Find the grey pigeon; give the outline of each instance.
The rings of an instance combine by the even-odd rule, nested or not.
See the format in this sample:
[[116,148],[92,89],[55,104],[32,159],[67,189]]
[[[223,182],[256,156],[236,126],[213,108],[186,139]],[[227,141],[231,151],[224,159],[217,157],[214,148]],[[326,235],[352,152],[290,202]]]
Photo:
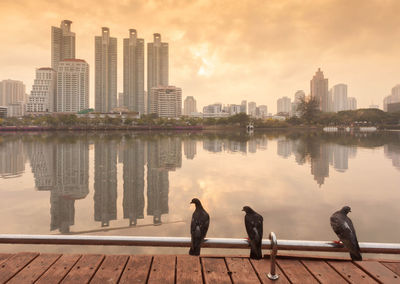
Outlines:
[[361,261],[362,257],[360,253],[360,249],[357,238],[355,229],[351,220],[347,215],[352,209],[348,206],[344,206],[341,210],[334,212],[330,218],[331,227],[337,235],[345,247],[349,250],[352,261],[356,260]]
[[248,206],[244,206],[242,210],[246,212],[245,218],[244,218],[246,230],[249,238],[250,248],[251,246],[250,257],[252,259],[262,259],[262,250],[261,250],[263,231],[263,217],[257,213],[251,208]]
[[200,255],[201,244],[206,236],[208,230],[210,219],[209,215],[204,209],[199,199],[195,198],[191,200],[191,204],[194,203],[196,207],[195,211],[193,212],[190,231],[191,233],[191,247],[189,251],[189,255]]

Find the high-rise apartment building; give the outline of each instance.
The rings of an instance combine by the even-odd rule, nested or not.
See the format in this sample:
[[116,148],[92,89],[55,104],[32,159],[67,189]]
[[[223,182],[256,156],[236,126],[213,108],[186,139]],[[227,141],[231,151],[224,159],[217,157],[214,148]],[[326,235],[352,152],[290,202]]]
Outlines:
[[14,103],[22,102],[26,103],[26,99],[25,86],[22,81],[13,80],[7,79],[9,80],[4,80],[0,81],[0,106],[7,106]]
[[268,116],[268,109],[267,105],[261,105],[258,107],[259,111],[259,116],[262,118],[264,118]]
[[117,39],[110,36],[110,30],[106,27],[102,27],[102,36],[96,36],[95,39],[95,111],[98,112],[105,113],[110,112],[113,108],[117,106]]
[[248,105],[248,115],[253,116],[251,117],[256,117],[256,109],[257,107],[255,102],[249,102]]
[[187,96],[185,100],[184,101],[184,105],[183,114],[189,116],[193,113],[197,113],[197,110],[196,101],[193,96]]
[[71,27],[72,21],[67,20],[63,20],[59,28],[52,26],[51,29],[51,67],[55,70],[57,70],[60,61],[66,59],[75,59],[75,33],[71,32]]
[[242,100],[241,104],[241,108],[240,112],[243,113],[247,113],[247,102],[246,100]]
[[356,110],[357,108],[357,101],[355,97],[348,97],[347,100],[347,109],[350,110]]
[[175,118],[180,116],[182,112],[182,89],[174,86],[162,86],[158,87],[152,87],[150,94],[150,113],[154,113],[161,117],[166,117]]
[[52,112],[56,111],[56,101],[57,81],[57,77],[56,72],[53,68],[40,68],[36,70],[36,75],[30,96],[27,103],[26,108],[26,112]]
[[329,104],[328,83],[328,79],[323,77],[325,76],[319,67],[318,70],[311,81],[310,82],[310,91],[311,97],[312,97],[316,98],[319,104],[319,109],[324,112],[325,112],[329,111]]
[[147,44],[147,88],[148,96],[147,107],[148,113],[150,113],[151,97],[150,92],[153,87],[164,86],[169,86],[169,52],[168,43],[161,42],[161,35],[155,32],[154,37],[154,42]]
[[398,84],[391,89],[391,94],[384,98],[383,103],[383,105],[384,111],[388,111],[388,104],[397,103],[399,103],[400,101],[400,84]]
[[144,99],[145,95],[144,90],[144,39],[137,38],[137,33],[135,29],[129,29],[129,38],[125,38],[123,42],[123,58],[124,62],[123,67],[123,81],[124,103],[128,110],[137,112],[140,114],[144,114],[145,107],[145,103]]
[[333,111],[336,112],[347,110],[348,108],[347,86],[346,84],[337,84],[332,87],[332,91],[333,107]]
[[292,109],[291,100],[289,97],[285,96],[283,97],[278,99],[277,102],[277,113],[281,113],[290,114]]
[[59,62],[57,76],[57,97],[56,101],[57,107],[57,112],[69,112],[76,113],[89,107],[89,65],[83,59],[66,59]]

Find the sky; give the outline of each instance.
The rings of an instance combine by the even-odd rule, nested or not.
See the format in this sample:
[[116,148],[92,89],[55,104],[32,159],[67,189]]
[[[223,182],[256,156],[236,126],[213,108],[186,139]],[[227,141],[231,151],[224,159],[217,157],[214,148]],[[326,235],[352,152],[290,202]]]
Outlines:
[[153,33],[161,33],[162,40],[169,43],[170,62],[169,71],[169,83],[183,89],[183,99],[187,96],[194,96],[199,110],[205,105],[217,102],[225,104],[240,104],[241,100],[254,101],[258,104],[267,104],[269,113],[276,113],[276,100],[284,95],[292,98],[297,90],[304,90],[307,95],[310,91],[310,81],[319,66],[329,80],[329,87],[339,83],[348,84],[348,96],[357,97],[359,109],[377,103],[381,108],[383,98],[389,94],[393,86],[400,83],[400,16],[400,0],[262,0],[236,1],[200,0],[196,1],[180,0],[122,0],[118,1],[112,0],[0,0],[0,79],[22,80],[26,85],[28,95],[32,87],[36,68],[51,66],[50,34],[51,26],[59,26],[63,19],[72,20],[72,31],[76,33],[76,57],[86,60],[90,66],[90,106],[94,106],[94,36],[101,34],[101,27],[109,26],[111,35],[118,38],[118,91],[122,93],[122,39],[128,36],[129,28],[135,28],[146,43],[152,41]]

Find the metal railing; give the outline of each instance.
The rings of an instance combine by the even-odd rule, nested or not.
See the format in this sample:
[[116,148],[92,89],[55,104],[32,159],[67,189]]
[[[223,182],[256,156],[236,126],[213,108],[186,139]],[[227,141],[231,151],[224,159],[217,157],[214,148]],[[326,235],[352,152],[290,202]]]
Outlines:
[[[0,244],[31,244],[54,245],[99,245],[122,246],[142,246],[165,247],[190,247],[191,243],[191,238],[187,237],[157,237],[135,236],[112,236],[76,235],[32,235],[10,234],[0,234]],[[342,245],[334,242],[324,241],[283,240],[277,240],[276,236],[272,231],[267,239],[262,239],[262,249],[271,249],[271,262],[270,273],[267,275],[270,280],[276,280],[280,277],[276,273],[276,263],[275,258],[278,250],[305,251],[342,252],[348,251]],[[247,239],[230,238],[207,238],[201,246],[205,248],[230,248],[245,249],[250,247]],[[362,253],[400,254],[400,244],[396,243],[364,243],[358,243]]]

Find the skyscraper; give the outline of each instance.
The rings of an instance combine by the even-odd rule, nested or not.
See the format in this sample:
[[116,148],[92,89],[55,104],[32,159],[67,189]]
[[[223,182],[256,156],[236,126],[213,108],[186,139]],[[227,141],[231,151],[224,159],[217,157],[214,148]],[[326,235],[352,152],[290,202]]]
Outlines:
[[351,110],[356,110],[357,108],[357,101],[355,97],[348,97],[347,102],[347,106],[348,108],[346,109]]
[[123,83],[124,101],[124,105],[131,111],[139,112],[139,114],[144,114],[145,105],[144,98],[144,39],[137,38],[137,33],[135,29],[129,29],[129,38],[125,38],[123,42],[123,58],[124,62],[123,69]]
[[243,113],[247,113],[247,102],[246,100],[242,100],[241,105],[241,107],[240,112]]
[[158,115],[160,117],[166,117],[175,118],[180,116],[182,112],[182,89],[174,86],[161,86],[157,87],[152,87],[150,94],[150,108],[149,113],[153,113]]
[[96,36],[95,39],[95,111],[98,112],[105,113],[110,112],[113,108],[117,106],[117,39],[110,36],[110,30],[106,27],[102,27],[102,36]]
[[345,84],[337,84],[332,87],[333,108],[333,111],[336,112],[343,111],[348,109],[348,104],[347,106],[348,101],[347,94],[347,85]]
[[291,112],[291,99],[288,97],[285,96],[277,100],[277,113],[281,113],[290,114]]
[[328,86],[328,79],[324,78],[323,72],[322,72],[319,67],[318,70],[311,81],[310,82],[310,91],[311,97],[312,97],[316,98],[319,103],[319,109],[324,112],[325,112],[329,111],[329,107]]
[[256,117],[256,109],[257,107],[255,102],[249,102],[248,105],[248,115],[253,116],[251,117]]
[[71,32],[71,27],[72,21],[67,20],[63,20],[61,23],[60,28],[52,26],[51,29],[51,67],[55,70],[57,70],[60,61],[66,59],[71,59],[75,58],[75,33]]
[[197,113],[196,101],[193,96],[187,96],[185,100],[184,101],[184,107],[183,114],[189,116],[193,113]]
[[0,106],[7,106],[11,104],[19,102],[24,102],[25,104],[26,99],[25,86],[22,81],[13,80],[7,79],[9,80],[4,80],[0,81]]
[[147,109],[149,114],[150,112],[151,98],[150,94],[152,87],[165,86],[169,86],[169,54],[168,43],[161,42],[161,35],[155,32],[154,37],[154,42],[147,44],[147,90],[148,94]]
[[33,84],[31,94],[28,100],[27,107],[27,112],[54,112],[56,109],[55,101],[56,97],[56,86],[57,80],[56,71],[51,68],[40,68],[36,70],[36,77]]
[[57,98],[56,102],[57,106],[57,112],[69,112],[76,113],[89,107],[89,65],[83,59],[66,59],[59,62],[57,76]]

